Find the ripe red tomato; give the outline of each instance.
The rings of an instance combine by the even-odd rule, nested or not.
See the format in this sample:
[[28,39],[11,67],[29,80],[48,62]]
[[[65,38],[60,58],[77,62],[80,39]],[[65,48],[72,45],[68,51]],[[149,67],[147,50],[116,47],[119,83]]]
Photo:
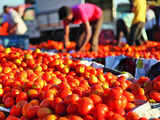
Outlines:
[[126,119],[129,120],[139,120],[139,117],[136,113],[132,112],[128,112],[126,116]]
[[156,77],[153,79],[153,82],[160,81],[160,75]]
[[128,102],[126,107],[125,110],[128,111],[129,111],[135,108],[136,106],[134,103]]
[[116,88],[112,88],[109,94],[109,96],[113,99],[120,99],[122,97],[123,91],[120,87],[114,87]]
[[5,106],[5,107],[9,108],[13,106],[15,103],[15,101],[13,97],[7,97],[4,102]]
[[16,103],[17,103],[22,100],[27,100],[28,98],[27,93],[23,92],[21,92],[21,93],[17,95],[16,99]]
[[141,85],[144,86],[144,84],[150,81],[151,80],[147,77],[142,76],[142,77],[139,78],[137,82]]
[[[114,114],[110,119],[111,120],[125,120],[125,118],[118,114]],[[128,119],[127,118],[127,120],[128,120]]]
[[135,97],[131,92],[125,91],[124,90],[123,95],[127,98],[128,102],[133,102],[135,99]]
[[55,107],[55,112],[58,114],[63,115],[66,111],[66,107],[64,103],[65,102],[59,102],[61,103],[57,103]]
[[91,94],[90,97],[93,101],[95,105],[101,103],[102,103],[102,99],[99,95],[93,94]]
[[90,115],[86,115],[84,118],[84,120],[94,120],[94,117]]
[[160,81],[157,81],[153,82],[153,88],[156,90],[160,90]]
[[127,107],[127,102],[128,102],[125,96],[122,95],[119,99],[114,99],[110,98],[109,100],[109,97],[107,101],[106,99],[106,103],[110,110],[114,110],[125,109],[126,105]]
[[151,91],[149,95],[150,95],[151,98],[158,102],[160,102],[160,92],[155,91]]
[[91,99],[88,97],[83,97],[79,100],[78,105],[78,112],[83,115],[88,115],[86,114],[90,113],[94,106],[93,103],[92,99]]
[[13,105],[10,111],[10,115],[17,116],[18,118],[21,114],[21,111],[22,109],[20,105]]
[[20,120],[20,119],[14,116],[10,115],[5,119],[8,120]]
[[68,96],[64,99],[64,101],[66,104],[75,103],[79,100],[79,95],[77,94],[73,94]]
[[5,116],[6,117],[4,113],[0,111],[0,120],[5,120]]
[[67,96],[72,94],[72,91],[69,89],[63,89],[60,93],[60,97],[64,99],[66,98],[64,97],[68,97]]
[[71,120],[83,120],[80,116],[74,115],[73,115],[68,119]]
[[68,105],[67,108],[67,112],[68,114],[72,114],[77,113],[78,108],[77,105],[78,104],[74,104],[72,103]]
[[94,109],[94,114],[95,118],[99,119],[97,120],[104,119],[106,114],[108,111],[108,107],[104,104],[97,104],[95,108]]

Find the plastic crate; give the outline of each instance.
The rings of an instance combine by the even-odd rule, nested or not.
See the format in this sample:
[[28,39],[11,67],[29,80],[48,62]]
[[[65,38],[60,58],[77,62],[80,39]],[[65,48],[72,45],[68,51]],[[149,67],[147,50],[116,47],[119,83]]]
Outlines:
[[0,36],[0,44],[1,44],[5,47],[14,47],[24,49],[28,49],[29,47],[29,40],[28,36],[24,35],[11,35],[7,36]]

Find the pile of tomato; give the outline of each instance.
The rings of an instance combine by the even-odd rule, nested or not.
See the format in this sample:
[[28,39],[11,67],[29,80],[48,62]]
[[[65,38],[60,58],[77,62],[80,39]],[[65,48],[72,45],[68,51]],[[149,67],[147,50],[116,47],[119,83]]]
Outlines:
[[[135,82],[127,80],[124,76],[118,77],[109,72],[104,74],[102,69],[96,69],[90,66],[86,66],[80,63],[80,61],[70,59],[59,54],[56,54],[52,56],[41,52],[38,48],[34,51],[30,50],[23,50],[16,48],[4,48],[0,45],[0,106],[11,109],[9,115],[7,115],[3,112],[0,112],[0,120],[148,120],[145,118],[140,118],[136,113],[132,112],[133,109],[147,101],[160,102],[160,76],[156,77],[153,81],[146,77],[142,77]],[[160,120],[156,118],[152,120]]]
[[[64,49],[64,46],[63,42],[55,41],[51,40],[46,41],[48,42],[43,42],[38,45],[35,46],[40,49],[44,49],[48,50],[53,49],[60,50]],[[70,42],[70,44],[71,45],[67,46],[67,50],[69,50],[67,51],[75,49],[76,43],[74,42]]]
[[[160,43],[158,42],[157,42],[150,41],[140,46],[130,46],[126,44],[125,44],[120,47],[113,45],[99,45],[99,49],[98,53],[93,52],[89,52],[90,46],[92,45],[88,44],[87,44],[85,52],[76,52],[71,54],[67,53],[63,54],[64,55],[69,55],[75,58],[85,58],[83,57],[92,58],[104,58],[108,56],[116,56],[123,55],[135,58],[148,58],[146,59],[154,58],[160,60]],[[63,42],[58,42],[49,40],[48,42],[41,43],[41,44],[36,46],[36,48],[53,49],[61,50],[65,47],[63,47]],[[71,42],[69,46],[67,48],[68,51],[73,50],[75,50],[76,43],[75,42]]]

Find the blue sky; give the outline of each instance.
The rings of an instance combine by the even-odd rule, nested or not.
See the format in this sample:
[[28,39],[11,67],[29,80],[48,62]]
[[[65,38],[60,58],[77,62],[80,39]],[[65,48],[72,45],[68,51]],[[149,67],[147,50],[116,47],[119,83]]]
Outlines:
[[16,6],[22,4],[24,4],[24,0],[0,0],[0,14],[1,14],[3,10],[3,6],[5,5],[12,6]]

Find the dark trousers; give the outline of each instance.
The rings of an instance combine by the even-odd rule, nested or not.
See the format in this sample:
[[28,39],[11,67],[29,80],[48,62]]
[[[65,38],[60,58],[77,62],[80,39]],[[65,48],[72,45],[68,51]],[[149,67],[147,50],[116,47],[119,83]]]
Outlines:
[[120,42],[120,41],[123,36],[121,36],[121,33],[123,33],[123,34],[126,38],[128,41],[128,36],[129,32],[127,27],[123,19],[119,19],[117,22],[116,28],[117,30],[117,35],[116,38],[118,46]]
[[[90,22],[90,24],[92,28],[92,35],[90,40],[91,46],[91,51],[93,51],[97,52],[98,50],[99,37],[101,29],[101,28],[103,21],[103,15],[102,17],[94,21]],[[84,42],[86,33],[85,29],[85,25],[83,24],[81,24],[80,27],[80,32],[79,36],[77,40],[77,44],[76,49],[77,51],[80,50],[80,49],[83,45],[85,41]]]
[[129,38],[128,44],[131,45],[138,45],[142,44],[141,38],[142,36],[142,29],[143,29],[145,24],[143,22],[139,22],[137,23],[132,25]]
[[147,35],[149,40],[153,40],[153,31],[154,33],[153,29],[148,29],[147,31],[146,29]]

